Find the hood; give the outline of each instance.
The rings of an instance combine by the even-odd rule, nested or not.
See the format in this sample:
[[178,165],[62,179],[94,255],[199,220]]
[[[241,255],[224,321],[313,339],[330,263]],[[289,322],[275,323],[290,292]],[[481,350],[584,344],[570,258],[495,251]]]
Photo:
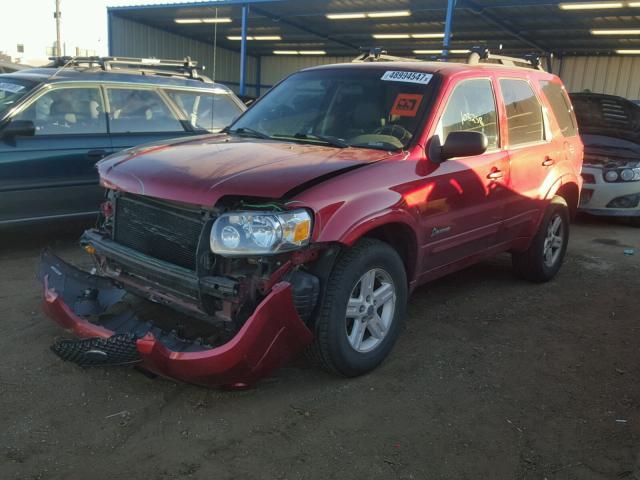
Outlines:
[[169,200],[194,204],[212,206],[221,198],[228,195],[270,198],[282,198],[291,190],[310,184],[332,175],[390,157],[390,153],[385,151],[355,148],[342,149],[324,146],[235,137],[227,135],[208,135],[203,137],[176,140],[148,145],[124,151],[109,157],[99,163],[98,168],[102,184],[107,188]]
[[589,135],[606,136],[623,140],[640,145],[640,106],[624,98],[611,95],[588,93],[575,93],[570,95],[579,129],[581,135]]

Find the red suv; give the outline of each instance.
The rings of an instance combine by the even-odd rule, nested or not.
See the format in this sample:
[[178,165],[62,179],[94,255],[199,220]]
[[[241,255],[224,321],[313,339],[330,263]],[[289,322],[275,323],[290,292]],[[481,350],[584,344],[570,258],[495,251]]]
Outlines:
[[46,311],[54,320],[84,340],[62,340],[51,347],[63,358],[83,365],[139,363],[146,370],[197,384],[245,386],[266,375],[304,349],[325,369],[351,377],[372,371],[389,354],[401,330],[408,296],[417,286],[502,252],[511,252],[516,275],[535,282],[549,281],[559,271],[567,246],[570,220],[579,203],[583,151],[571,105],[559,77],[537,69],[485,63],[469,64],[409,61],[373,61],[310,68],[287,77],[222,133],[148,145],[113,155],[99,163],[100,182],[108,190],[97,228],[86,231],[80,242],[96,263],[91,274],[80,271],[45,251],[39,273],[44,282]]

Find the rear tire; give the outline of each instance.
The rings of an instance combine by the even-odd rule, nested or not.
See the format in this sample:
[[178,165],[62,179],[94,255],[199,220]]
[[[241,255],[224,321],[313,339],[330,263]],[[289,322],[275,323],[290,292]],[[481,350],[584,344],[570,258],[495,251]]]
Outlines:
[[307,355],[327,371],[349,377],[361,375],[373,370],[387,357],[400,333],[405,314],[407,299],[407,280],[403,262],[397,252],[386,243],[372,239],[362,239],[353,247],[347,250],[341,255],[327,281],[325,296],[314,325],[315,337]]
[[547,208],[538,230],[526,252],[512,252],[512,263],[514,272],[518,277],[535,282],[545,282],[551,280],[558,272],[562,264],[568,246],[570,218],[568,206],[564,198],[556,196]]

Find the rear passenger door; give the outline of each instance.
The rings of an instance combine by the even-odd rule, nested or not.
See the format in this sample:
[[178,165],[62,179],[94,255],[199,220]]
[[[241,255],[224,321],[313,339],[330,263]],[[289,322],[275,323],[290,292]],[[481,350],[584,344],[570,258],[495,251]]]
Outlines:
[[230,94],[223,90],[219,89],[211,89],[210,91],[178,90],[172,90],[164,90],[171,100],[181,111],[183,118],[187,119],[194,130],[200,131],[217,132],[229,125],[244,111],[244,107],[242,107],[232,99]]
[[111,140],[114,151],[116,151],[146,143],[193,134],[196,133],[189,127],[187,122],[181,119],[178,112],[174,110],[159,91],[153,88],[108,86],[106,92],[109,108],[108,115]]
[[99,86],[90,85],[64,85],[45,91],[14,116],[11,121],[31,121],[35,127],[34,135],[0,140],[0,223],[63,217],[97,212],[103,195],[99,185],[95,163],[111,151],[103,99]]
[[547,126],[546,113],[532,86],[526,79],[514,78],[500,78],[499,83],[506,113],[506,137],[510,162],[510,180],[509,184],[510,194],[506,207],[505,224],[505,235],[508,240],[530,236],[534,230],[540,213],[544,207],[545,183],[550,168],[555,160],[556,151]]

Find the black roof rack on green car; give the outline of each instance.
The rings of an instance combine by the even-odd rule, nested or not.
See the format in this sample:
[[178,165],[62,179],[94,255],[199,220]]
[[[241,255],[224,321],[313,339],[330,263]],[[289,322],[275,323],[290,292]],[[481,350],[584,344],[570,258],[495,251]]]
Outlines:
[[116,57],[114,56],[105,57],[95,56],[58,56],[48,58],[51,62],[48,66],[54,68],[62,69],[71,68],[80,68],[93,69],[107,71],[117,70],[121,72],[136,73],[147,75],[177,76],[209,82],[211,81],[207,77],[200,74],[197,67],[198,63],[187,56],[182,60],[173,60],[150,58]]

